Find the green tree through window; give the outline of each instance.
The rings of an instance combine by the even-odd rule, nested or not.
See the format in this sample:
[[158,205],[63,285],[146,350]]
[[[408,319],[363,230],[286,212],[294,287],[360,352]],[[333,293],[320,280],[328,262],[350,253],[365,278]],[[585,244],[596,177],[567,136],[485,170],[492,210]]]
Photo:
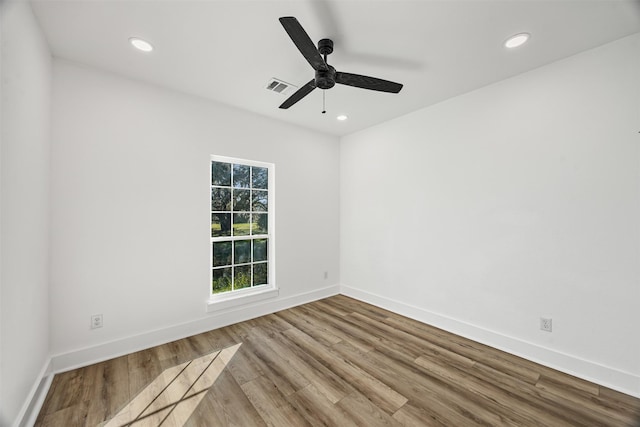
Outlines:
[[270,241],[271,237],[269,226],[271,204],[269,182],[269,172],[271,165],[233,159],[229,161],[212,155],[211,168],[211,234],[212,256],[211,263],[212,275],[211,294],[218,294],[251,288],[269,286]]

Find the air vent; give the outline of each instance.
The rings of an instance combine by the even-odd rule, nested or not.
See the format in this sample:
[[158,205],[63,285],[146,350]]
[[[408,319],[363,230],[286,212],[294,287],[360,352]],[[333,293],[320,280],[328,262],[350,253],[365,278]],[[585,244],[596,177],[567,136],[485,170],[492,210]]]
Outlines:
[[278,79],[273,78],[267,83],[266,88],[267,90],[288,96],[294,93],[297,89],[299,88],[295,86]]

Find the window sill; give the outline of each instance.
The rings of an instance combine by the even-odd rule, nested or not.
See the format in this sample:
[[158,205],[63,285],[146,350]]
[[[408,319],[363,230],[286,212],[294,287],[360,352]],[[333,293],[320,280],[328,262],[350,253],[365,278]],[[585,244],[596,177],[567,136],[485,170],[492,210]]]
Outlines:
[[248,292],[239,292],[226,295],[216,295],[211,297],[207,302],[207,313],[215,312],[239,306],[277,297],[279,294],[278,288],[270,287],[260,291],[252,290]]

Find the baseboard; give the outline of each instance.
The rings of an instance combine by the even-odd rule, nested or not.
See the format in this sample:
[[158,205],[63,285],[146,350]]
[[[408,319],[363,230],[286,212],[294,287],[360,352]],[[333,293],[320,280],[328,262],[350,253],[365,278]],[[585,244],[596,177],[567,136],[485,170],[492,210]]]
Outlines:
[[275,312],[335,295],[340,293],[448,331],[549,367],[630,395],[640,398],[640,377],[586,360],[492,331],[408,304],[343,285],[334,285],[313,291],[288,297],[264,301],[210,315],[202,319],[113,341],[90,347],[52,356],[45,365],[13,427],[20,427],[33,425],[48,391],[54,374],[96,363],[144,349]]
[[13,425],[13,427],[24,427],[33,426],[39,413],[52,381],[53,377],[51,374],[51,359],[47,358],[24,404]]
[[508,336],[492,331],[408,304],[343,285],[340,288],[340,293],[345,295],[436,327],[523,358],[606,387],[640,398],[640,376],[596,363],[576,356],[567,354],[516,338]]
[[339,284],[284,298],[276,298],[248,304],[235,308],[209,314],[205,317],[197,320],[112,341],[52,356],[52,373],[58,373],[74,369],[159,345],[215,329],[251,319],[338,294],[340,289]]

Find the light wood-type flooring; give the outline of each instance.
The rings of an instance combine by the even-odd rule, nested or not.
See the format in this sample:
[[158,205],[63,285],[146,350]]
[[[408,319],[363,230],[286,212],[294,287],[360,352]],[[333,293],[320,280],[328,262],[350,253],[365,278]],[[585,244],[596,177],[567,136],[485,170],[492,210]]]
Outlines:
[[640,426],[640,399],[573,377],[344,296],[336,296],[85,367],[56,375],[37,420],[36,426],[164,426],[363,426],[367,427],[384,426]]

